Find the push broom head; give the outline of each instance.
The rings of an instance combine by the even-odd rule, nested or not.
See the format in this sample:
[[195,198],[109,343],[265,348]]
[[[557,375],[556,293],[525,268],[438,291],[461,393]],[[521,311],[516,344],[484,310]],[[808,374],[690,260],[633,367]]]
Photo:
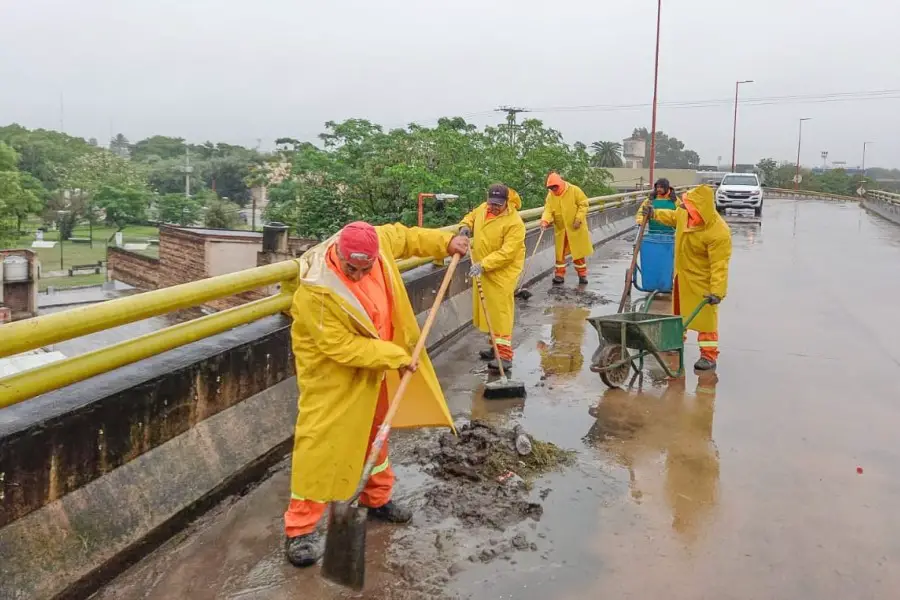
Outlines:
[[327,534],[321,572],[325,578],[335,583],[359,591],[363,589],[365,580],[365,554],[367,509],[354,503],[334,502],[330,506]]
[[516,398],[523,398],[527,395],[524,383],[503,378],[485,384],[483,396],[487,399]]
[[523,288],[516,292],[515,296],[520,299],[527,300],[531,298],[533,294],[530,290]]

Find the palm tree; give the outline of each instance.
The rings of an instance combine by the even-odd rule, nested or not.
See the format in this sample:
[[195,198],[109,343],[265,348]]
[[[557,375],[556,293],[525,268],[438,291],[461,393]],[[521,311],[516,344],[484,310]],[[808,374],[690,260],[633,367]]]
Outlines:
[[621,156],[622,144],[618,142],[601,141],[592,143],[591,148],[593,152],[592,165],[596,167],[611,168],[622,167],[623,161]]

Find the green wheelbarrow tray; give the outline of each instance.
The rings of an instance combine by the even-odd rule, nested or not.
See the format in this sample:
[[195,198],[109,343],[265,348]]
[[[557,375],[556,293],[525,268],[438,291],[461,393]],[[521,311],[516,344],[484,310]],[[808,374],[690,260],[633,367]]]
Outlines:
[[[661,315],[648,313],[650,303],[645,303],[644,312],[632,312],[587,318],[588,322],[596,329],[601,340],[601,346],[595,354],[590,369],[600,375],[602,380],[610,387],[619,387],[627,378],[629,370],[633,368],[636,375],[642,371],[645,356],[651,355],[656,359],[667,375],[672,378],[680,377],[684,372],[683,355],[685,329],[708,302],[705,298],[686,320],[677,315]],[[679,367],[674,372],[659,354],[665,352],[679,352]],[[633,356],[628,350],[637,351]]]

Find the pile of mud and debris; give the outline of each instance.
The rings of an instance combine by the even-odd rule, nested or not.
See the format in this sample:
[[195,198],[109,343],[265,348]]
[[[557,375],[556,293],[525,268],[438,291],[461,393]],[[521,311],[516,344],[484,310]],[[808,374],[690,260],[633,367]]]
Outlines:
[[[551,443],[537,440],[518,427],[500,428],[477,420],[458,427],[458,436],[447,431],[427,445],[417,449],[417,460],[440,482],[426,492],[426,508],[432,509],[445,516],[453,515],[466,526],[485,526],[500,530],[527,518],[539,520],[544,508],[530,496],[533,480],[543,474],[571,463],[574,457],[574,452],[564,450]],[[540,496],[544,499],[549,491],[543,491]]]
[[561,286],[554,286],[549,289],[548,295],[557,302],[572,304],[579,306],[586,307],[592,306],[596,304],[611,304],[612,300],[589,290],[578,287],[572,288]]

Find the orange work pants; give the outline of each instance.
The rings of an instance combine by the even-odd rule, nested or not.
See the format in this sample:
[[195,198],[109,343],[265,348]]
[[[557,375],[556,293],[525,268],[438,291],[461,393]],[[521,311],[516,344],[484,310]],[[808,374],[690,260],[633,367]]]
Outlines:
[[[555,276],[564,277],[566,274],[567,269],[566,258],[571,255],[567,234],[564,240],[562,255],[556,255],[555,272]],[[585,257],[573,260],[577,275],[580,277],[587,277],[587,266]]]
[[[391,499],[395,476],[389,461],[388,439],[382,447],[370,477],[360,497],[360,504],[368,507],[375,508],[385,505]],[[284,516],[286,537],[294,537],[312,533],[325,512],[327,504],[306,499],[292,498]],[[386,415],[389,403],[386,384],[382,383],[372,427],[370,433],[367,449],[367,455],[376,434]]]
[[[698,332],[698,345],[700,348],[701,357],[706,358],[712,362],[716,362],[719,355],[718,332]],[[678,279],[676,275],[674,280],[672,293],[673,299],[673,314],[682,316],[679,297]],[[687,332],[685,330],[685,340],[687,336]]]
[[[513,351],[511,339],[511,335],[507,336],[495,335],[495,338],[497,346],[497,351],[499,352],[499,356],[502,360],[513,361]],[[487,342],[491,343],[490,337]]]

